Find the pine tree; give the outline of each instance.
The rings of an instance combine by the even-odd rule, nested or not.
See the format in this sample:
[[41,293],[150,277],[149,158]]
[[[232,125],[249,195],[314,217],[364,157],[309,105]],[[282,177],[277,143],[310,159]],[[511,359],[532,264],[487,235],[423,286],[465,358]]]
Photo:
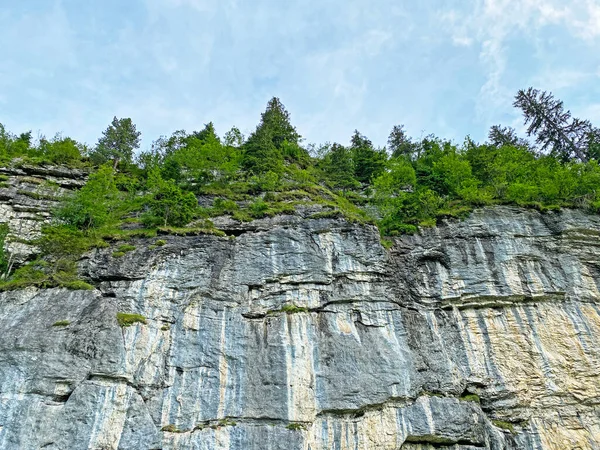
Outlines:
[[528,135],[536,135],[536,142],[540,145],[542,150],[550,149],[553,154],[560,157],[565,161],[575,157],[584,162],[589,161],[588,153],[590,145],[590,141],[594,134],[594,129],[589,121],[571,117],[570,110],[564,111],[563,102],[554,98],[552,94],[545,91],[540,91],[531,87],[526,90],[519,90],[515,98],[514,106],[519,108],[523,111],[525,122],[528,127]]
[[278,174],[283,171],[283,155],[282,148],[285,142],[289,144],[298,145],[300,136],[290,122],[290,116],[278,98],[274,97],[268,102],[266,110],[262,114],[260,123],[244,145],[244,152],[243,165],[246,170],[254,174],[261,174],[271,171]]
[[498,148],[505,146],[519,146],[526,147],[528,146],[527,142],[523,139],[518,137],[514,128],[510,127],[503,127],[500,125],[495,125],[490,128],[488,135],[488,139],[491,145]]
[[333,187],[340,190],[345,191],[360,186],[354,175],[354,168],[351,150],[339,144],[334,143],[329,152],[325,155],[323,167],[327,177]]
[[140,147],[140,139],[141,133],[137,131],[135,125],[130,118],[117,119],[115,116],[110,126],[103,132],[103,136],[99,139],[96,147],[89,157],[97,164],[102,164],[113,159],[113,167],[116,168],[121,161],[128,163],[132,162],[134,150]]
[[404,125],[395,125],[390,133],[388,140],[388,147],[393,157],[397,157],[402,156],[407,157],[410,159],[415,159],[418,152],[418,144],[414,143],[404,130]]
[[376,177],[382,173],[385,167],[386,157],[385,151],[379,151],[374,149],[370,140],[355,130],[354,134],[351,139],[351,148],[354,165],[354,173],[357,180],[362,183],[369,183],[372,178]]

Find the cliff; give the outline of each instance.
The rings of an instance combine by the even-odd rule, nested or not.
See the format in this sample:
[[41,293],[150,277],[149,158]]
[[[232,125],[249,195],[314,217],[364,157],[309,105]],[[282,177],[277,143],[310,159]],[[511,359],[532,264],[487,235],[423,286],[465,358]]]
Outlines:
[[474,211],[469,218],[396,239],[391,250],[382,248],[377,229],[347,223],[340,219],[304,219],[299,216],[279,216],[242,225],[224,221],[221,225],[229,237],[207,235],[131,241],[136,249],[117,259],[112,248],[93,250],[80,264],[80,274],[96,286],[96,290],[37,289],[3,292],[0,297],[0,449],[236,449],[407,449],[600,449],[600,217],[572,210],[543,214],[530,210],[498,207]]

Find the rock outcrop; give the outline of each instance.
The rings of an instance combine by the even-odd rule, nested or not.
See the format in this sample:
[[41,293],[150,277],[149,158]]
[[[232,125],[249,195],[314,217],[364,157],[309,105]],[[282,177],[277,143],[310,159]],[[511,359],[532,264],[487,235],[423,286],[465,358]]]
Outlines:
[[[249,226],[226,230],[231,236],[164,237],[165,245],[154,245],[156,240],[135,240],[136,249],[118,259],[111,248],[95,250],[80,265],[81,274],[96,285],[97,290],[29,289],[0,294],[0,449],[233,449],[312,450],[323,449],[600,449],[600,217],[569,210],[545,214],[505,206],[475,211],[468,220],[422,230],[420,235],[399,237],[389,251],[381,246],[377,230],[334,219],[305,220],[291,215],[256,221]],[[134,313],[143,316],[127,328],[118,325],[117,313]]]
[[6,244],[7,249],[17,263],[21,263],[37,253],[37,249],[33,241],[40,236],[42,224],[50,222],[53,210],[61,199],[71,191],[81,188],[86,182],[88,174],[87,170],[56,166],[47,167],[22,164],[18,167],[6,167],[0,168],[0,223],[8,224],[9,232]]

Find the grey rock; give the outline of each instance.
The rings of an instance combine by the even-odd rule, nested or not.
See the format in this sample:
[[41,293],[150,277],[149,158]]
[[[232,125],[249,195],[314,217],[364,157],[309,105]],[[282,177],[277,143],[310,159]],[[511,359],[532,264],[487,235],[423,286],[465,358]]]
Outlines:
[[[504,206],[475,211],[470,218],[396,239],[389,252],[381,247],[377,230],[336,219],[308,219],[302,214],[265,219],[243,224],[220,218],[219,224],[230,236],[164,237],[167,245],[151,249],[152,240],[136,240],[136,250],[116,259],[111,248],[94,250],[81,261],[79,273],[97,286],[96,291],[28,290],[0,293],[0,448],[37,449],[356,449],[591,449],[600,447],[600,262],[600,217],[570,210],[546,214]],[[115,317],[118,312],[142,314],[147,322],[120,329]],[[52,326],[61,319],[70,321],[66,327]]]

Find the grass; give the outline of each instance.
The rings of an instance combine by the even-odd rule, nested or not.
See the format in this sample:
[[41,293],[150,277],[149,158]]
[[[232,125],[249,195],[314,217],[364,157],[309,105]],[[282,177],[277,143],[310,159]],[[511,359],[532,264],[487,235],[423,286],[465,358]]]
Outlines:
[[225,237],[226,233],[221,230],[214,228],[205,228],[201,227],[197,228],[173,227],[158,227],[158,234],[165,234],[179,236],[189,236],[208,235],[212,235],[221,237]]
[[128,327],[136,323],[146,324],[146,318],[139,314],[118,312],[116,316],[119,326],[124,327]]
[[330,219],[328,218],[334,219],[339,218],[344,216],[342,212],[340,210],[334,209],[332,210],[327,210],[316,213],[308,217],[310,219]]
[[287,429],[292,430],[298,431],[302,430],[306,430],[306,426],[305,425],[301,423],[293,422],[294,423],[289,423],[286,427]]
[[480,403],[480,397],[476,394],[463,394],[459,399],[459,400],[464,401],[468,401],[473,402]]
[[177,427],[176,425],[170,424],[169,425],[163,426],[161,429],[161,431],[165,432],[174,433],[185,433],[186,431],[187,430],[182,430]]
[[380,240],[382,246],[387,250],[391,249],[393,247],[394,243],[393,241],[388,239],[382,238],[381,241]]
[[56,321],[52,326],[55,327],[65,327],[69,325],[70,323],[70,321],[66,320]]
[[74,281],[73,281],[62,283],[61,287],[64,287],[71,290],[92,290],[96,288],[92,285],[82,280],[76,280]]
[[166,245],[166,240],[159,239],[161,240],[158,240],[153,244],[157,246],[162,246]]
[[304,313],[309,312],[309,308],[305,307],[300,307],[293,304],[289,304],[282,306],[280,309],[276,310],[270,310],[266,313],[269,314],[274,314],[282,312],[284,312],[287,314]]
[[517,433],[516,432],[514,428],[513,424],[510,423],[505,421],[497,420],[492,420],[493,425],[497,427],[508,431],[513,434]]

